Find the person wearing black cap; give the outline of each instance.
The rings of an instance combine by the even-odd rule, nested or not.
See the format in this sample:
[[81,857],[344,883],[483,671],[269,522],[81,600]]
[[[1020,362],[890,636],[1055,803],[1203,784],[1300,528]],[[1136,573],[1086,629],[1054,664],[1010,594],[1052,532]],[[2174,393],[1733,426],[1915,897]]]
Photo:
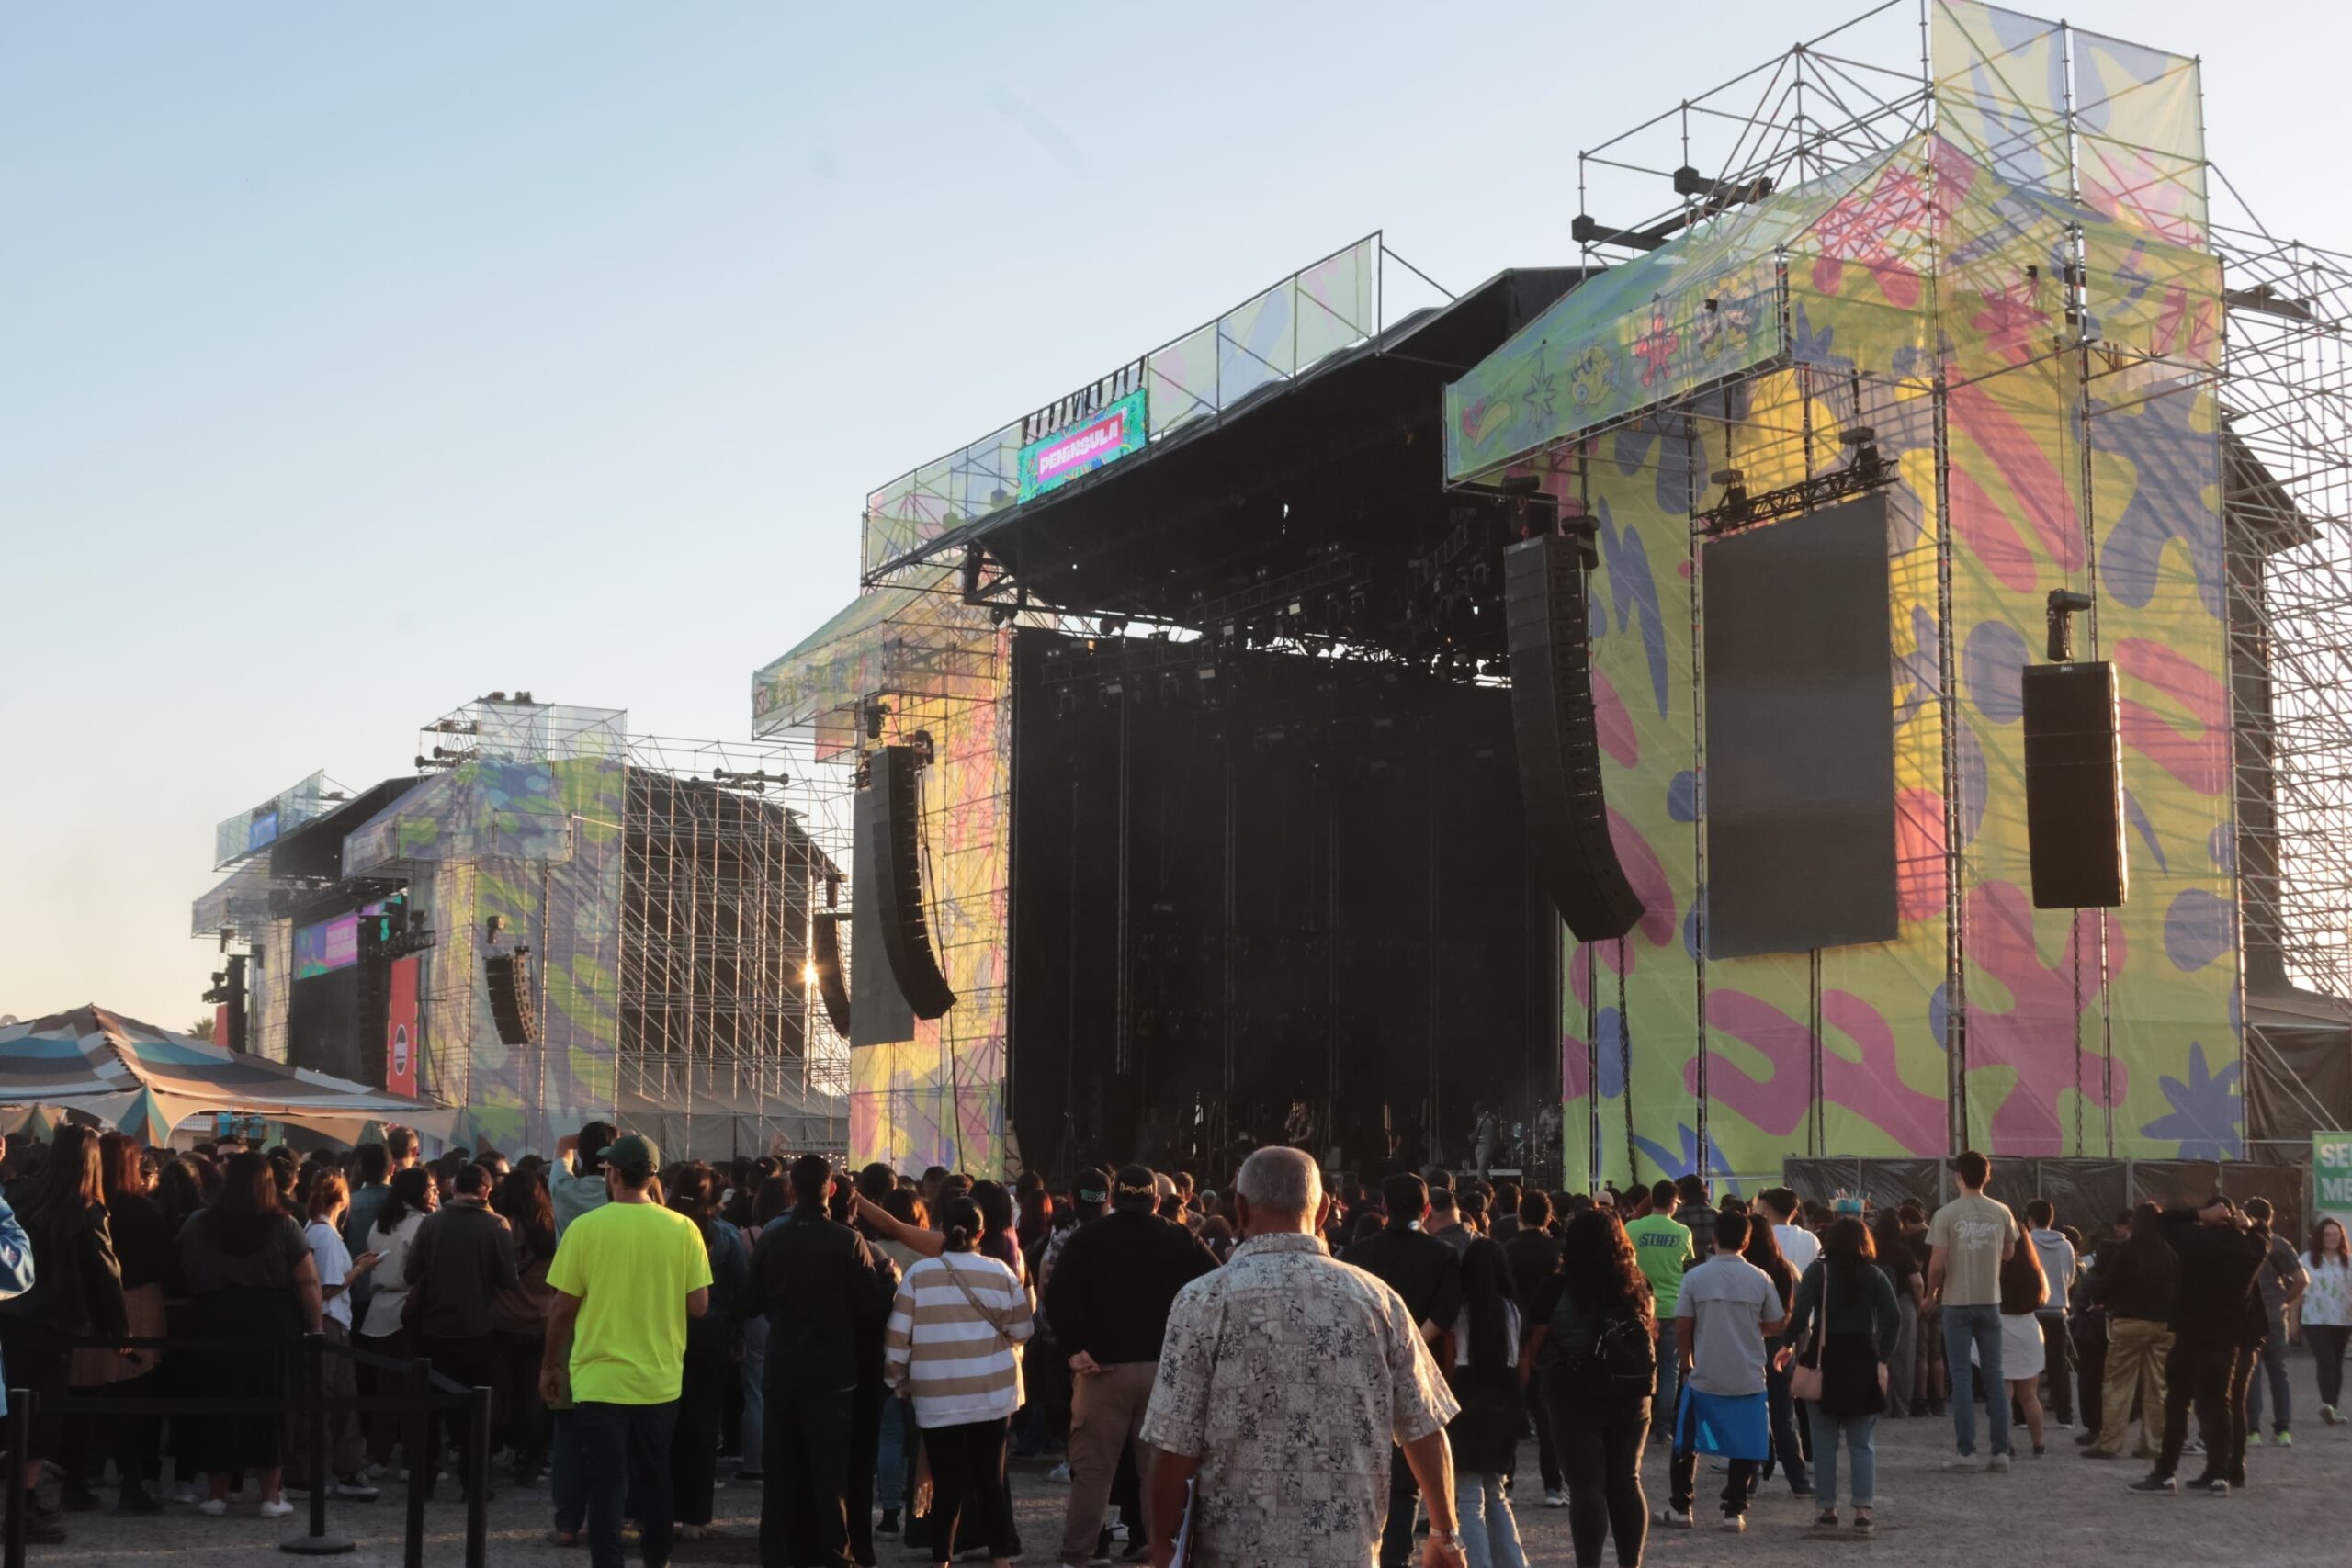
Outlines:
[[635,1500],[644,1559],[650,1568],[668,1568],[674,1520],[669,1457],[681,1397],[687,1320],[707,1312],[712,1276],[704,1242],[692,1219],[653,1201],[650,1190],[661,1156],[651,1140],[629,1134],[599,1151],[609,1201],[574,1218],[560,1238],[546,1280],[556,1292],[540,1373],[541,1394],[552,1407],[571,1404],[585,1469],[592,1568],[623,1568],[622,1516],[626,1500]]
[[[1046,1293],[1046,1315],[1074,1378],[1071,1422],[1067,1449],[1071,1482],[1059,1562],[1075,1568],[1091,1560],[1122,1454],[1136,1443],[1157,1375],[1160,1347],[1173,1299],[1185,1285],[1217,1268],[1216,1259],[1183,1225],[1159,1216],[1157,1181],[1149,1168],[1129,1164],[1110,1183],[1110,1213],[1077,1227],[1059,1251]],[[1139,1472],[1148,1470],[1146,1454],[1136,1450]],[[1080,1203],[1086,1204],[1087,1181],[1080,1179]]]
[[879,1370],[883,1331],[898,1280],[893,1269],[885,1281],[865,1240],[857,1232],[827,1217],[825,1207],[832,1173],[825,1156],[808,1154],[789,1168],[795,1208],[763,1231],[753,1255],[747,1312],[767,1315],[769,1328],[761,1538],[763,1562],[774,1565],[846,1564],[853,1561],[846,1501],[851,1489],[853,1414],[862,1368]]

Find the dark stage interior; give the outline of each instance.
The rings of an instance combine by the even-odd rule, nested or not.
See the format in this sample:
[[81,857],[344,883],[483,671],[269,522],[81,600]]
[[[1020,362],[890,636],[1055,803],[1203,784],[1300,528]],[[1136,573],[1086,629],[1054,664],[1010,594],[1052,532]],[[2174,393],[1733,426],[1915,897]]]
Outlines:
[[1557,1089],[1551,915],[1526,863],[1507,690],[1445,680],[1407,667],[1140,637],[1085,639],[1026,629],[1015,637],[1011,1115],[1026,1162],[1053,1171],[1136,1158],[1221,1179],[1251,1146],[1291,1141],[1358,1172],[1465,1157],[1481,1108],[1522,1123]]

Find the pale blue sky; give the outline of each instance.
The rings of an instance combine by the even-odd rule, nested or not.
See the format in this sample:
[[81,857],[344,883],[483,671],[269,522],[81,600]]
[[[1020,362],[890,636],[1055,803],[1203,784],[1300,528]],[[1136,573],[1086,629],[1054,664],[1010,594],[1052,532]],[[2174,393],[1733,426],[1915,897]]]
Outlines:
[[[711,4],[90,5],[44,0],[0,15],[0,559],[12,592],[0,662],[0,1011],[31,1015],[94,999],[171,1026],[195,1019],[213,951],[187,938],[187,901],[210,885],[210,825],[318,767],[354,785],[407,769],[416,724],[492,687],[628,710],[638,730],[736,738],[748,730],[747,677],[853,592],[858,511],[865,491],[1167,339],[1368,230],[1456,289],[1507,265],[1572,262],[1576,152],[1851,14],[1859,5],[1193,4],[1149,6]],[[2352,20],[2336,6],[2069,0],[2075,23],[2205,56],[2211,153],[2276,229],[2352,245],[2352,209],[2335,153]]]

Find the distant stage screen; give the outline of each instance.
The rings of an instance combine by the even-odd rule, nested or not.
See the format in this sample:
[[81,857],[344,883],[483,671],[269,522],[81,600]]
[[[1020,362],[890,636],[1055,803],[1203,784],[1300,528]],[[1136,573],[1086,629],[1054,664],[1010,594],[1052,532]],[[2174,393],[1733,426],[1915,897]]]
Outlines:
[[356,961],[357,922],[360,916],[382,913],[385,905],[379,901],[327,920],[296,928],[293,939],[295,979],[306,979],[349,966]]

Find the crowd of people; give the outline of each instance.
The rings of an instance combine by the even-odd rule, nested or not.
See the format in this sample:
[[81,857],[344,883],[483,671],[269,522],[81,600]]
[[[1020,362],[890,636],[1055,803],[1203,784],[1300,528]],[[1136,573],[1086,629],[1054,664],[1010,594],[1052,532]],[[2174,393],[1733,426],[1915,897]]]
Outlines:
[[[407,1131],[346,1152],[250,1149],[231,1139],[179,1154],[75,1125],[6,1152],[0,1217],[0,1348],[7,1384],[36,1394],[28,1451],[12,1456],[32,1540],[56,1542],[110,1478],[121,1511],[287,1514],[311,1488],[365,1501],[384,1483],[548,1485],[550,1542],[617,1568],[631,1540],[660,1568],[678,1540],[709,1533],[720,1482],[761,1488],[761,1560],[772,1565],[874,1563],[886,1540],[932,1562],[1021,1554],[1007,1465],[1014,1454],[1053,1460],[1069,1488],[1055,1562],[1326,1563],[1523,1568],[1515,1476],[1532,1447],[1542,1506],[1566,1508],[1577,1568],[1639,1564],[1651,1529],[1693,1527],[1701,1456],[1723,1461],[1715,1523],[1735,1533],[1767,1484],[1812,1499],[1820,1529],[1874,1532],[1879,1421],[1949,1416],[1954,1469],[2001,1472],[2080,1419],[2083,1458],[2117,1460],[2138,1422],[2136,1494],[2243,1488],[2248,1446],[2293,1437],[2282,1349],[2291,1314],[2316,1358],[2324,1422],[2335,1423],[2352,1316],[2352,1257],[2334,1219],[2296,1247],[2258,1199],[2117,1215],[2095,1249],[2039,1197],[2017,1213],[1990,1196],[1991,1162],[1973,1152],[1952,1162],[1959,1195],[1941,1206],[1803,1202],[1786,1188],[1716,1199],[1698,1179],[1575,1195],[1430,1171],[1329,1189],[1312,1159],[1287,1147],[1251,1154],[1223,1194],[1140,1166],[1012,1183],[802,1158],[667,1162],[650,1139],[592,1122],[547,1160],[458,1150],[426,1162]],[[420,1359],[456,1385],[493,1389],[489,1434],[447,1409],[416,1452],[396,1406]],[[336,1404],[317,1474],[297,1382],[306,1333],[328,1342],[319,1365]],[[271,1414],[147,1416],[127,1403],[153,1396],[271,1402]],[[1666,1447],[1667,1499],[1654,1512],[1641,1473],[1651,1444]]]

